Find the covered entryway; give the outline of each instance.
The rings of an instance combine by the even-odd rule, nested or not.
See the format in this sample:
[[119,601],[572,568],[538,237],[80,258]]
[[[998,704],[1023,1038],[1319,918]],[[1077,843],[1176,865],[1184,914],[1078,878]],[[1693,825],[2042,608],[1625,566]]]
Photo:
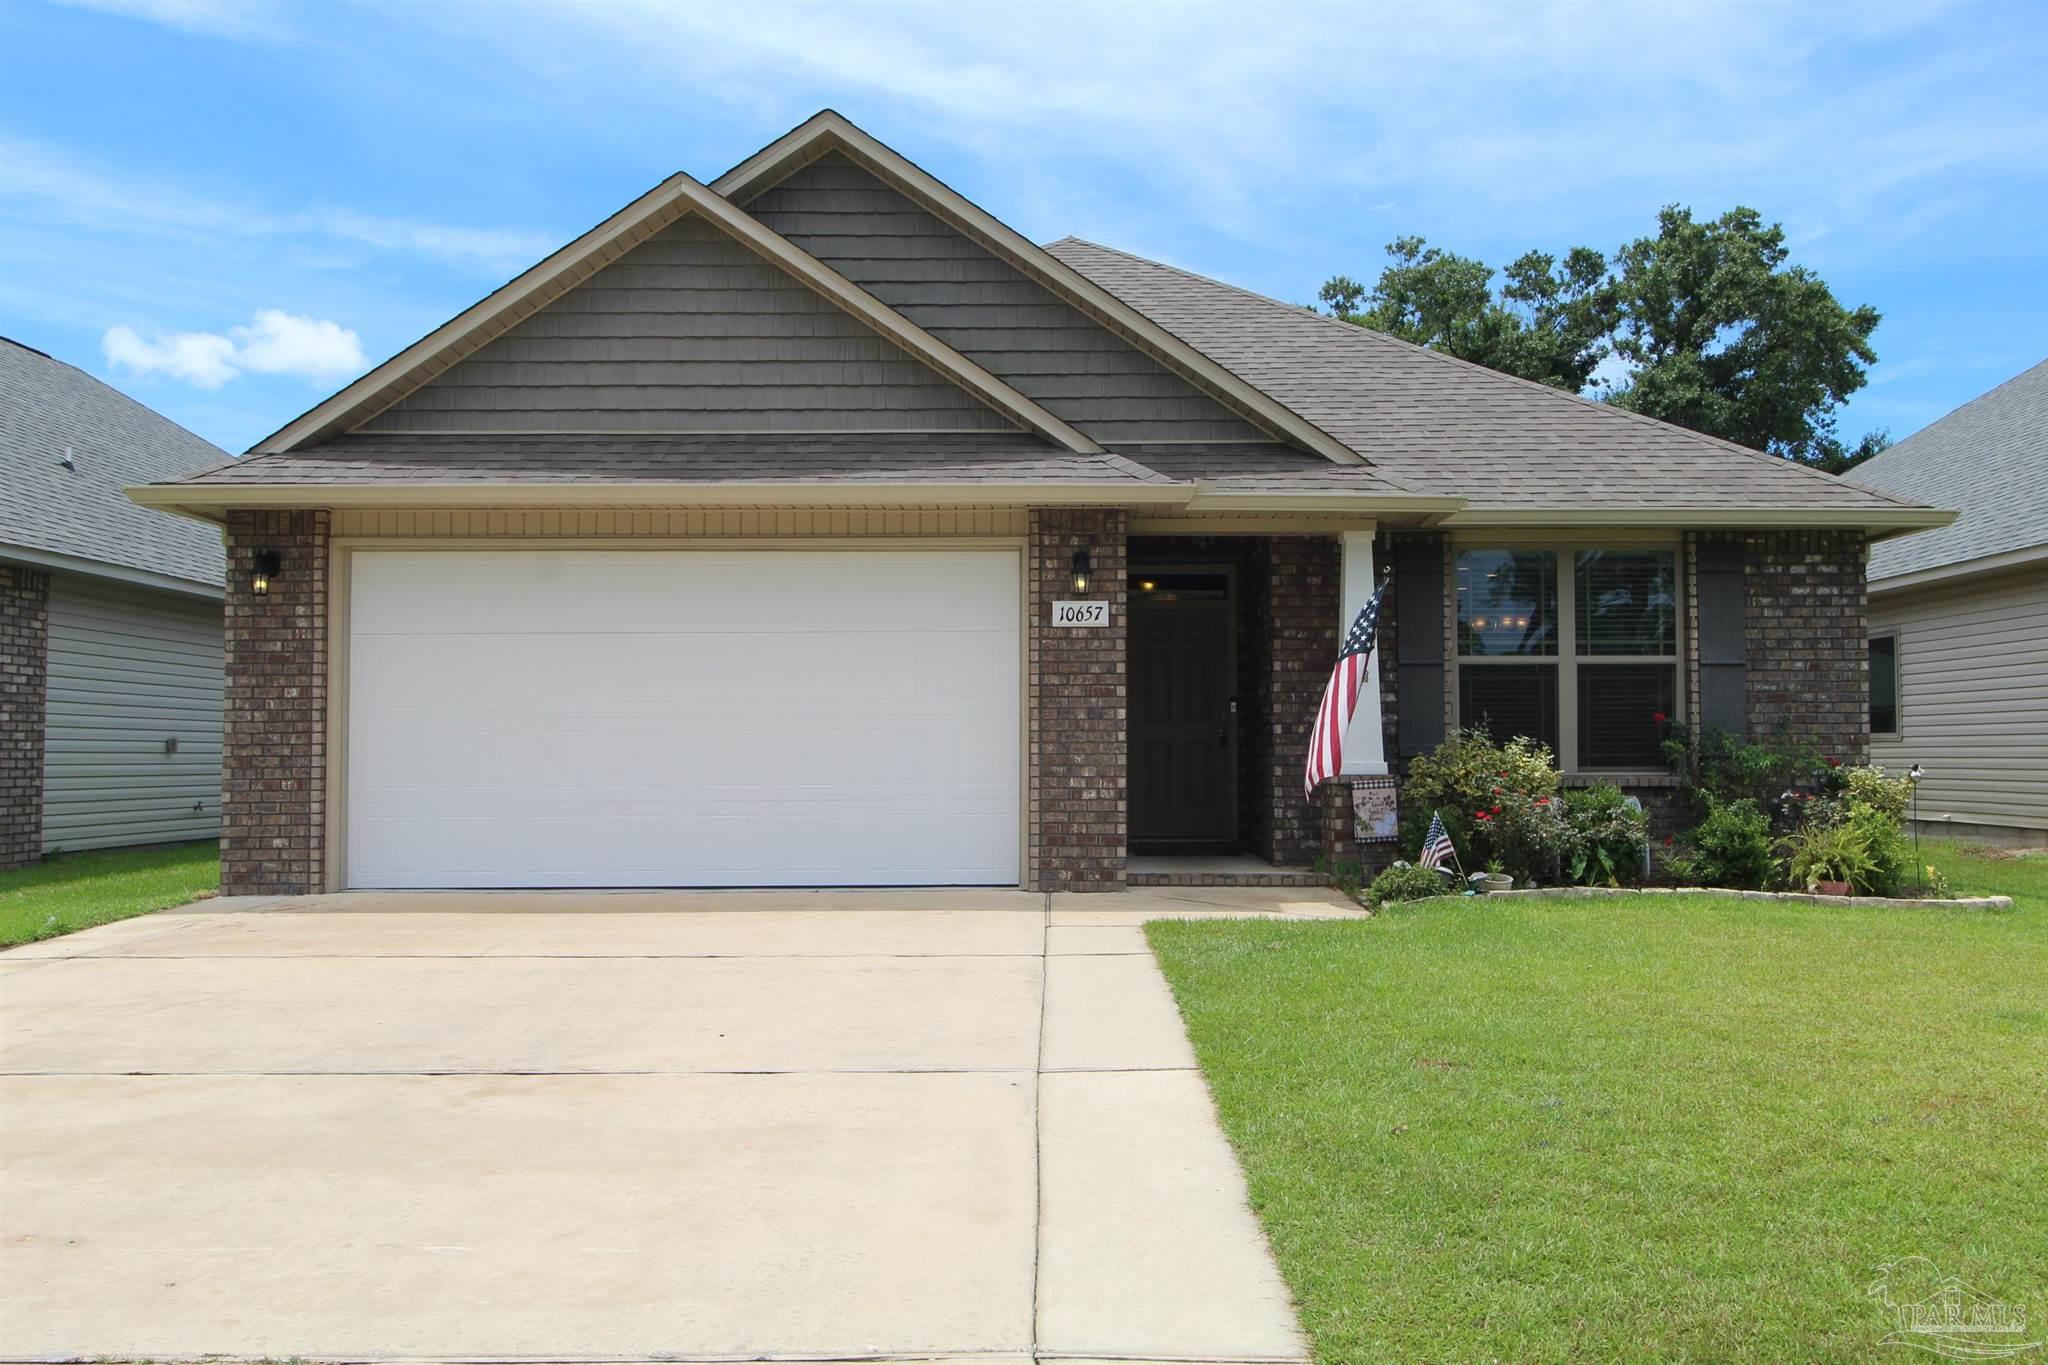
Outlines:
[[1020,881],[1022,688],[1020,556],[1014,548],[602,550],[355,550],[349,561],[344,841],[347,884],[366,888],[698,886],[1013,885]]

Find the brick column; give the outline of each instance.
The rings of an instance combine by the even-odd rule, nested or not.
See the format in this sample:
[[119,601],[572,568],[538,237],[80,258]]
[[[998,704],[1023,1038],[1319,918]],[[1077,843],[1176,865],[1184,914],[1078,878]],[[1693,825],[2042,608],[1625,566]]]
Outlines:
[[[330,516],[326,511],[234,511],[228,518],[225,617],[226,685],[222,787],[222,889],[224,894],[309,894],[324,890],[329,558]],[[283,563],[264,596],[249,590],[255,554],[263,550],[278,551]]]
[[[1079,891],[1121,890],[1125,884],[1128,829],[1127,796],[1127,548],[1128,514],[1118,509],[1033,509],[1028,556],[1028,757],[1031,806],[1029,844],[1032,889]],[[1084,548],[1092,559],[1092,581],[1084,599],[1109,602],[1109,625],[1099,628],[1053,628],[1048,624],[1051,602],[1076,596],[1071,585],[1071,556]]]
[[[1338,540],[1329,536],[1282,536],[1269,539],[1263,602],[1248,604],[1260,615],[1270,652],[1264,699],[1268,728],[1266,755],[1267,818],[1259,823],[1265,842],[1257,851],[1277,865],[1308,866],[1325,851],[1325,831],[1336,812],[1323,809],[1335,796],[1313,804],[1303,797],[1302,783],[1308,744],[1337,650],[1341,558]],[[1342,807],[1348,814],[1348,787]]]
[[1860,532],[1787,531],[1746,533],[1744,579],[1747,667],[1746,692],[1748,728],[1752,742],[1807,744],[1846,765],[1866,762],[1869,749],[1867,611],[1864,538]]
[[39,860],[42,848],[44,755],[47,690],[49,573],[19,565],[0,564],[0,869],[21,867]]

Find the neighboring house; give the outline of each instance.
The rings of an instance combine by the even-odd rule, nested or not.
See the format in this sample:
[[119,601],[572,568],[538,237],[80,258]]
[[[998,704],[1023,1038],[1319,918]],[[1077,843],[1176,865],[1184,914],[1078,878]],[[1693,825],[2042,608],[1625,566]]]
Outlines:
[[182,477],[225,460],[222,451],[92,377],[31,348],[0,338],[0,867],[18,866],[51,852],[213,837],[220,829],[223,549],[216,529],[155,514],[134,505],[121,490],[138,482]]
[[1851,472],[1851,481],[1903,497],[1961,509],[1954,525],[1874,546],[1869,563],[1872,754],[1875,760],[1902,771],[1917,763],[1926,771],[1917,800],[1920,822],[1961,835],[2024,843],[2048,843],[2048,360],[1957,409]]
[[[1543,735],[1579,781],[1608,776],[1659,797],[1661,716],[1812,740],[1849,759],[1866,751],[1863,558],[1868,539],[1946,523],[1950,515],[1079,240],[1041,248],[829,111],[707,185],[679,174],[218,471],[130,490],[137,501],[226,525],[230,549],[225,884],[233,892],[405,886],[978,884],[1089,891],[1178,873],[1144,854],[1230,852],[1285,868],[1389,855],[1356,839],[1355,792],[1464,721]],[[1344,780],[1303,799],[1304,749],[1340,632],[1385,572],[1392,573],[1376,675],[1354,722]]]

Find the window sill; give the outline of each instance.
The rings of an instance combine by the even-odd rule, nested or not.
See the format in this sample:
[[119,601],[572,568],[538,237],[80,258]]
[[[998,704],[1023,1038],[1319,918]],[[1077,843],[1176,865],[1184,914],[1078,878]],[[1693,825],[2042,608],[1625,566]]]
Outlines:
[[1559,773],[1559,785],[1566,787],[1587,787],[1605,783],[1624,788],[1647,788],[1676,789],[1683,785],[1682,778],[1668,771],[1592,771]]

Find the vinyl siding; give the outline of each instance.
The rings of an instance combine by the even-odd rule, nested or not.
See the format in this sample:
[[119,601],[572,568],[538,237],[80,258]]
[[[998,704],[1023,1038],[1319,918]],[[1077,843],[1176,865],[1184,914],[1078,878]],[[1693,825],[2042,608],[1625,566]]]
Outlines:
[[[68,575],[55,575],[50,592],[44,824],[44,851],[110,847],[215,837],[220,831],[223,659],[221,604]],[[164,752],[167,737],[179,740],[176,754]]]
[[403,400],[360,426],[369,432],[689,432],[1014,430],[1012,422],[703,220],[691,215],[665,229]]
[[1898,631],[1901,694],[1900,737],[1872,736],[1872,760],[1897,770],[1918,762],[1927,770],[1919,795],[1920,820],[2048,830],[2048,568],[2034,569],[1871,597],[1870,631]]
[[1098,441],[1197,440],[1267,440],[1271,438],[1197,387],[836,151],[809,163],[744,206],[754,217],[829,264],[894,309]]

